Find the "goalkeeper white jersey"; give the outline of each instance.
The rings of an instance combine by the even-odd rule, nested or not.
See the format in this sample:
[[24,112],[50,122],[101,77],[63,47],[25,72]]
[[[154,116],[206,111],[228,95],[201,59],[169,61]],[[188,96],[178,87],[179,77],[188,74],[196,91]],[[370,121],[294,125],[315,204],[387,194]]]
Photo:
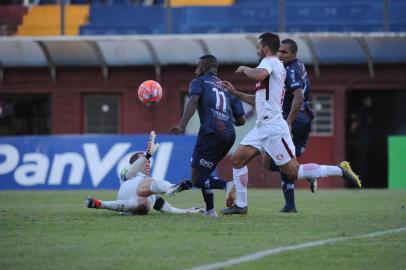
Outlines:
[[269,76],[262,81],[257,83],[256,88],[256,94],[255,101],[257,116],[257,125],[264,123],[268,123],[272,122],[276,120],[283,120],[282,111],[283,100],[285,91],[284,84],[286,73],[285,69],[282,62],[275,56],[263,58],[257,68],[267,69]]

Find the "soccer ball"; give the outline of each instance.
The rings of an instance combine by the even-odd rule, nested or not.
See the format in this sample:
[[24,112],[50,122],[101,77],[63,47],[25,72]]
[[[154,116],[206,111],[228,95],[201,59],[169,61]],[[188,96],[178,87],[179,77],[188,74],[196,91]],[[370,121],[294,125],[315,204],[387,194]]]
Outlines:
[[162,89],[161,85],[157,82],[153,80],[147,80],[147,81],[142,82],[138,89],[138,95],[139,99],[143,104],[148,105],[159,102],[162,97]]

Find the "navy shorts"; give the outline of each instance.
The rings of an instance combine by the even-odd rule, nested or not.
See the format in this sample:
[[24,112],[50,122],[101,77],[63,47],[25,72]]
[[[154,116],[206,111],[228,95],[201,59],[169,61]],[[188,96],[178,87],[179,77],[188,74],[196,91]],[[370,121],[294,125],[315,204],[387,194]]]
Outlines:
[[299,117],[293,122],[292,127],[293,142],[295,146],[295,153],[296,157],[300,157],[304,152],[307,146],[308,139],[311,131],[311,122],[306,119],[302,119],[300,114],[299,113]]
[[216,168],[219,162],[226,156],[230,149],[233,145],[235,140],[235,133],[231,133],[221,134],[212,133],[210,134],[202,135],[198,135],[196,144],[193,153],[191,164],[192,167],[196,169],[203,174],[210,175]]

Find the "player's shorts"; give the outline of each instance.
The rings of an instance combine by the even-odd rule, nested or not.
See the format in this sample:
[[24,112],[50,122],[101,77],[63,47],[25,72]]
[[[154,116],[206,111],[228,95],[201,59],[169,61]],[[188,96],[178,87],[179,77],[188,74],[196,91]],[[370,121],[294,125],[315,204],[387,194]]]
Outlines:
[[[122,183],[118,192],[118,196],[117,197],[118,200],[134,200],[138,202],[140,198],[138,195],[138,188],[140,184],[145,178],[144,176],[138,176],[134,178],[133,178]],[[150,208],[151,210],[154,205],[157,198],[157,195],[152,195],[148,197],[147,198],[149,205],[149,210]]]
[[309,118],[301,112],[293,123],[292,126],[292,130],[291,130],[293,138],[293,142],[295,146],[295,151],[296,157],[300,157],[304,152],[307,146],[308,139],[311,131],[311,120],[307,119]]
[[227,154],[234,143],[235,139],[235,133],[230,133],[222,134],[213,133],[209,134],[203,135],[198,135],[197,141],[194,149],[191,164],[192,167],[197,169],[203,174],[210,175],[216,168],[218,164]]
[[252,146],[256,148],[261,152],[265,152],[270,155],[276,164],[276,165],[280,166],[287,163],[293,158],[295,149],[292,139],[289,133],[289,129],[287,123],[284,121],[277,121],[279,123],[265,124],[259,126],[255,126],[244,138],[240,144],[243,145],[248,145]]

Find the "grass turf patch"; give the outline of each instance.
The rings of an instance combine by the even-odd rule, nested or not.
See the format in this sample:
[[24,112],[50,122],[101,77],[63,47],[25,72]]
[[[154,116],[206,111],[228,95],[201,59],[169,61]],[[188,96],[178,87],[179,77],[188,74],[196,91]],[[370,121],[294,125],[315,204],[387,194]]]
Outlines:
[[[279,213],[283,200],[281,191],[251,189],[249,193],[249,216],[221,216],[217,219],[194,215],[163,214],[155,211],[146,216],[119,216],[116,212],[84,208],[84,200],[88,194],[107,200],[115,199],[116,191],[0,191],[0,264],[2,269],[82,269],[89,267],[96,269],[183,269],[217,262],[272,248],[331,238],[356,235],[402,227],[406,227],[406,191],[396,190],[319,190],[315,195],[303,189],[296,191],[298,214]],[[406,265],[406,232],[374,238],[349,240],[328,245],[283,253],[235,266],[229,269],[290,269],[295,268],[306,269],[404,269]],[[181,193],[172,198],[164,197],[175,207],[188,207],[202,205],[201,191],[193,190]],[[224,206],[224,192],[215,192],[217,210]]]

